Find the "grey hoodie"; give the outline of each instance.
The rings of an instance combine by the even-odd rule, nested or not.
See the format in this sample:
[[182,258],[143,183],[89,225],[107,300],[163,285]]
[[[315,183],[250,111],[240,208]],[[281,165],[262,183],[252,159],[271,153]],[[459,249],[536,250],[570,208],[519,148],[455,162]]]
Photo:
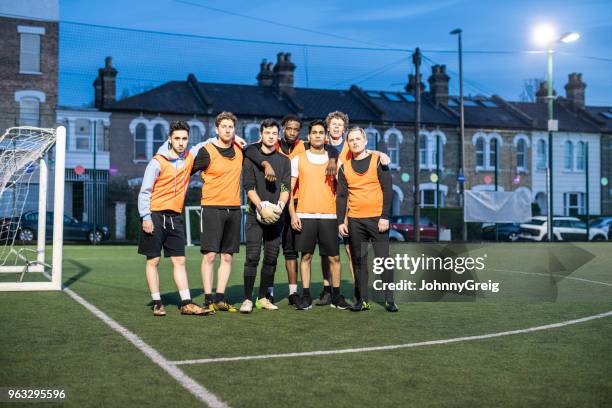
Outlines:
[[[152,159],[148,164],[145,171],[140,191],[138,197],[138,208],[141,219],[146,220],[151,220],[151,212],[150,208],[151,194],[157,179],[160,173],[161,166],[156,159]],[[191,149],[188,149],[182,157],[173,157],[168,143],[165,142],[161,145],[156,154],[162,155],[178,170],[184,168],[186,155],[192,155],[194,160],[199,151],[204,145],[212,142],[215,138],[211,138],[203,142],[199,143]]]

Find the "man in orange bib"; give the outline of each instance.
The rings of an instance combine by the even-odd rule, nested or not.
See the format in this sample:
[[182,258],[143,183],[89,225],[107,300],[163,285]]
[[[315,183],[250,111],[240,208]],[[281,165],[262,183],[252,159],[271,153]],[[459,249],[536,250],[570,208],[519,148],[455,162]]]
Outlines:
[[[297,292],[297,252],[295,248],[295,233],[291,225],[291,219],[287,209],[283,213],[283,222],[282,243],[288,280],[289,292],[288,300],[289,304],[297,307],[301,300]],[[299,135],[302,125],[300,120],[297,116],[290,114],[284,117],[281,123],[283,136],[277,144],[277,152],[287,157],[291,160],[295,157],[309,148],[309,143],[300,140]],[[276,179],[276,174],[273,167],[261,153],[256,143],[245,149],[245,156],[264,170],[267,182],[274,183]],[[325,149],[330,156],[326,171],[327,175],[335,175],[337,154],[335,149],[326,144]],[[297,183],[290,193],[295,207],[298,199],[299,186]],[[328,278],[329,267],[326,260],[326,265],[324,278],[327,285],[329,285]],[[273,303],[273,288],[268,288],[267,296]]]
[[[392,184],[390,175],[387,167],[380,164],[378,154],[369,153],[366,149],[367,137],[363,129],[357,127],[350,130],[347,136],[347,142],[353,157],[341,163],[338,175],[338,188],[336,205],[337,209],[338,231],[343,236],[348,236],[351,249],[352,259],[355,270],[356,303],[352,306],[351,311],[361,311],[371,309],[368,300],[368,268],[367,251],[368,243],[372,242],[376,258],[385,258],[389,256],[389,220],[392,192]],[[399,311],[393,299],[393,292],[388,290],[385,293],[385,309],[390,312]],[[383,282],[388,283],[393,282],[393,269],[386,269],[383,273]]]
[[312,302],[310,294],[310,276],[312,259],[315,248],[318,243],[320,256],[328,256],[333,289],[331,306],[340,309],[345,309],[349,307],[340,292],[340,264],[335,203],[336,197],[336,186],[335,177],[326,174],[329,157],[325,148],[326,126],[323,121],[317,120],[309,123],[309,138],[310,148],[292,159],[291,168],[291,180],[292,190],[299,182],[299,197],[296,209],[290,200],[289,205],[292,226],[296,233],[296,250],[301,252],[300,270],[303,288],[303,295],[297,310],[306,310],[311,308]]
[[[201,177],[203,181],[201,203],[202,209],[200,231],[201,252],[203,256],[201,267],[201,271],[205,295],[204,308],[210,311],[223,311],[234,312],[238,310],[226,300],[224,295],[231,271],[233,254],[239,252],[240,238],[241,214],[240,178],[242,173],[243,155],[242,149],[234,143],[237,118],[231,112],[223,112],[216,116],[216,127],[217,139],[200,149],[194,163],[192,173],[201,172]],[[212,292],[214,263],[217,254],[220,254],[220,263],[217,273],[217,286],[214,298]]]
[[153,315],[158,316],[165,316],[166,312],[160,298],[158,266],[162,248],[166,257],[170,257],[173,265],[173,276],[182,301],[180,314],[195,315],[206,314],[203,309],[191,302],[185,263],[185,233],[181,214],[194,160],[193,154],[187,150],[189,131],[189,125],[182,121],[173,121],[170,126],[167,148],[161,148],[147,166],[138,199],[138,207],[142,222],[142,229],[140,233],[138,252],[146,256],[146,277],[153,303]]

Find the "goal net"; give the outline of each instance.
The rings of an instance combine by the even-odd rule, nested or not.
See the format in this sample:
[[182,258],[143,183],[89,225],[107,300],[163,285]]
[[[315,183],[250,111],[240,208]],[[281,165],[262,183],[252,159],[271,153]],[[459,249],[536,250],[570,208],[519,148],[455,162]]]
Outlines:
[[[37,290],[61,290],[61,277],[64,200],[65,128],[47,129],[32,127],[15,127],[7,130],[0,138],[0,273],[2,277],[0,281],[0,291]],[[52,238],[53,243],[51,259],[46,258],[46,238]],[[43,273],[46,278],[42,281],[32,281],[28,275],[34,272]],[[54,171],[49,173],[49,163],[53,163]],[[49,178],[53,180],[53,188],[49,188]],[[48,210],[48,204],[54,205]]]

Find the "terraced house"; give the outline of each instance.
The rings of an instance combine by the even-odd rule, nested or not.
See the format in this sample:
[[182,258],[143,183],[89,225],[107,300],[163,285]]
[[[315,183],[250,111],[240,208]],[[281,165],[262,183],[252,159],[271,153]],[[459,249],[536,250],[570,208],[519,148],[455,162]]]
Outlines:
[[[169,121],[177,119],[188,120],[192,128],[191,141],[195,143],[214,135],[214,116],[222,111],[234,112],[239,120],[236,132],[250,142],[257,141],[259,121],[270,116],[279,119],[290,113],[299,115],[304,121],[323,118],[331,111],[338,110],[348,113],[352,124],[366,128],[369,147],[387,152],[390,157],[393,176],[393,214],[412,212],[415,176],[413,172],[415,132],[415,101],[413,96],[417,81],[423,92],[419,138],[419,172],[420,202],[422,207],[458,207],[459,203],[457,175],[460,165],[459,99],[449,93],[449,78],[444,65],[434,65],[426,84],[409,74],[403,92],[367,90],[354,85],[345,90],[303,88],[294,86],[295,67],[289,53],[279,53],[274,64],[263,59],[253,84],[243,85],[204,82],[189,73],[185,81],[172,81],[142,93],[115,101],[114,81],[105,81],[105,72],[116,72],[114,68],[101,70],[97,81],[111,86],[96,87],[96,108],[110,112],[110,166],[131,185],[138,185],[148,161],[167,136]],[[465,98],[465,167],[466,188],[477,190],[495,189],[495,171],[497,167],[497,189],[503,192],[526,188],[541,213],[546,213],[547,113],[545,99],[546,88],[541,87],[534,103],[507,101],[498,96]],[[586,210],[586,148],[589,152],[589,214],[611,213],[612,202],[609,187],[604,188],[601,182],[610,176],[610,140],[612,112],[609,107],[585,107],[585,86],[580,74],[571,73],[565,87],[566,95],[555,99],[554,114],[559,123],[559,131],[555,132],[553,150],[554,214],[583,214]],[[435,192],[436,186],[431,175],[436,171],[438,155],[440,159],[439,199]],[[198,181],[194,179],[193,187],[198,187]]]

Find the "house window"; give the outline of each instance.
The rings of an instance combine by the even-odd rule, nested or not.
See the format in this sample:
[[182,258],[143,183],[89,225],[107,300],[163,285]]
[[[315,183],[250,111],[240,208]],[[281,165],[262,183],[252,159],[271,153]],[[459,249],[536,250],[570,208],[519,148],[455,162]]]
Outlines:
[[586,166],[585,167],[586,155],[586,143],[582,141],[577,144],[576,159],[576,170],[580,171],[584,171]]
[[373,128],[369,128],[365,130],[367,138],[367,143],[366,148],[370,150],[377,150],[378,146],[379,132]]
[[190,147],[192,147],[196,145],[201,142],[202,142],[203,136],[203,131],[201,127],[196,124],[192,123],[189,123],[190,127],[189,134],[189,143]]
[[134,160],[141,161],[146,161],[147,159],[146,147],[147,141],[147,129],[145,124],[141,123],[136,126],[134,137]]
[[[436,196],[436,189],[420,189],[421,201],[421,208],[430,207],[436,207],[438,204],[438,200]],[[440,208],[444,208],[444,195],[442,190],[439,191],[440,201]]]
[[564,144],[564,170],[572,170],[573,168],[573,163],[574,159],[573,154],[573,145],[571,141],[566,141]]
[[585,213],[585,197],[584,193],[574,192],[570,193],[564,193],[564,212],[566,216],[574,216],[581,215]]
[[202,134],[201,129],[200,131],[199,127],[193,126],[194,127],[190,127],[189,134],[189,141],[191,145],[195,145],[201,142]]
[[419,138],[420,168],[428,168],[429,164],[428,151],[428,137],[425,135],[420,135]]
[[32,126],[36,127],[40,126],[40,100],[36,98],[32,97],[24,97],[19,100],[19,114],[19,122],[20,126]]
[[498,141],[496,138],[492,138],[489,142],[489,160],[488,167],[491,168],[495,168],[497,165],[497,163],[499,155],[499,148]]
[[536,168],[539,170],[543,170],[547,168],[547,148],[546,143],[543,139],[539,139],[537,143],[536,154]]
[[20,73],[25,73],[40,74],[40,39],[41,35],[38,33],[44,33],[44,29],[40,29],[35,27],[19,27],[20,35]]
[[399,148],[398,135],[395,133],[390,133],[388,137],[387,144],[387,151],[391,161],[390,164],[391,167],[399,167]]
[[393,169],[400,169],[400,145],[403,141],[403,137],[400,130],[393,127],[385,131],[383,138],[387,149],[387,153],[390,158],[390,163],[389,167]]
[[75,131],[74,138],[75,142],[74,147],[76,151],[90,151],[90,137],[92,133],[91,128],[91,122],[86,119],[79,119],[75,121]]
[[244,137],[248,144],[254,143],[258,142],[260,138],[260,134],[259,125],[255,124],[250,124],[245,127],[244,133]]
[[158,123],[154,126],[153,131],[153,155],[157,153],[157,151],[166,139],[167,137],[165,134],[165,130],[163,125]]
[[484,167],[485,165],[484,161],[485,155],[485,142],[483,137],[479,137],[476,141],[476,166],[479,167]]
[[526,163],[527,151],[527,147],[526,143],[524,139],[519,139],[516,146],[517,146],[517,154],[516,159],[517,163],[516,164],[518,169],[526,169],[527,165]]
[[96,139],[96,152],[108,151],[107,147],[108,145],[108,133],[104,125],[103,121],[95,121]]
[[432,167],[436,167],[438,163],[438,155],[437,148],[439,144],[440,151],[439,155],[440,161],[440,167],[443,167],[444,159],[444,146],[441,139],[439,143],[434,136],[434,139],[432,143]]

